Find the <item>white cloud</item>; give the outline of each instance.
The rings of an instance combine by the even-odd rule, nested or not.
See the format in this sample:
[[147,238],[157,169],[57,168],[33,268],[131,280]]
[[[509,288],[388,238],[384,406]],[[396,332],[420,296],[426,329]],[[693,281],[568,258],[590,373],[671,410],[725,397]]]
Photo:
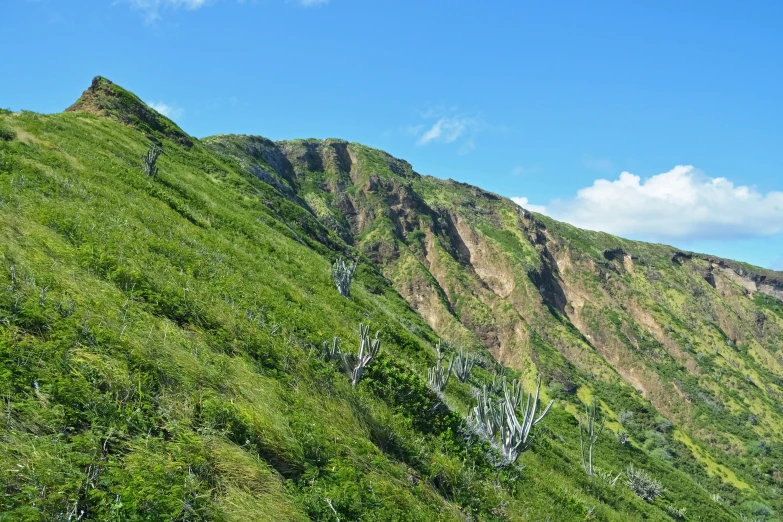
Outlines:
[[180,108],[175,107],[162,102],[147,102],[147,105],[161,114],[172,119],[178,118],[183,114],[184,110]]
[[592,186],[579,190],[573,199],[555,199],[544,208],[546,214],[579,227],[643,239],[659,240],[736,238],[774,235],[783,232],[783,192],[772,191],[764,194],[752,187],[735,185],[726,178],[710,178],[692,166],[679,165],[667,172],[642,180],[639,176],[623,171],[615,181],[597,179]]
[[330,0],[299,0],[299,3],[304,6],[309,7],[319,6],[327,4]]
[[530,204],[527,197],[512,197],[510,199],[525,209],[531,211],[546,214],[546,207],[541,205]]

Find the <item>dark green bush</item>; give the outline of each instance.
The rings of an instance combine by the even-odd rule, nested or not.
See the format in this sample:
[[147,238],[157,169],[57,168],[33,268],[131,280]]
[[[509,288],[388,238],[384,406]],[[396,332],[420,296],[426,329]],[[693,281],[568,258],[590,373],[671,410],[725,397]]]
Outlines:
[[5,141],[11,141],[15,139],[17,135],[15,131],[9,127],[8,127],[0,123],[0,140]]

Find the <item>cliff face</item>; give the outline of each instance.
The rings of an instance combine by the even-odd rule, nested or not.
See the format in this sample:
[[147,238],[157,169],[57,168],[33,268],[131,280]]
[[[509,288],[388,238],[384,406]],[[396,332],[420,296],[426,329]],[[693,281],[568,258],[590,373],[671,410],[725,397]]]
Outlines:
[[[551,386],[572,393],[580,384],[593,381],[606,390],[601,399],[620,414],[626,393],[639,394],[678,428],[668,443],[657,442],[652,430],[639,429],[635,436],[669,459],[678,449],[709,441],[692,457],[715,477],[723,464],[739,469],[734,486],[740,488],[762,481],[772,488],[783,486],[781,469],[757,474],[749,471],[747,448],[738,440],[779,440],[783,421],[781,402],[783,398],[783,316],[780,311],[783,275],[735,262],[578,229],[526,211],[509,200],[468,185],[416,174],[409,164],[362,145],[333,140],[269,143],[268,157],[285,157],[267,170],[292,182],[292,189],[321,222],[380,265],[397,290],[439,335],[459,343],[488,350],[494,357],[529,375],[540,372]],[[219,152],[232,143],[234,156],[245,162],[261,160],[248,145],[254,139],[242,136],[216,136],[205,142]]]

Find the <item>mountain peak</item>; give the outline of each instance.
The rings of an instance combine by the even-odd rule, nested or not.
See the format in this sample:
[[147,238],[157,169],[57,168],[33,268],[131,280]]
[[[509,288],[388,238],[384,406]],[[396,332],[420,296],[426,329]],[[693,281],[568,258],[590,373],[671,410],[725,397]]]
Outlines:
[[193,139],[171,120],[147,105],[136,95],[102,76],[95,76],[89,88],[85,90],[77,101],[65,110],[68,112],[81,111],[112,118],[145,132],[152,141],[159,143],[162,138],[170,139],[182,145],[189,147],[193,145]]

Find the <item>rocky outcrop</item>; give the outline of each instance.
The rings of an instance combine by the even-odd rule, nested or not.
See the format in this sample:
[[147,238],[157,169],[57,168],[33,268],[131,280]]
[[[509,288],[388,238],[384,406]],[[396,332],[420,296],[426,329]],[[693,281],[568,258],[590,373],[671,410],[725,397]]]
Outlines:
[[[752,268],[735,261],[707,255],[688,253],[678,253],[690,259],[694,257],[707,261],[712,265],[713,269],[719,271],[738,285],[751,292],[759,292],[776,298],[783,301],[783,273],[757,268]],[[713,275],[705,276],[708,282],[712,280],[711,286],[715,286]]]
[[135,95],[101,76],[96,76],[88,89],[84,91],[78,100],[66,109],[66,112],[90,112],[98,115],[115,119],[127,125],[131,125],[145,133],[149,139],[157,144],[161,145],[160,139],[169,139],[181,145],[192,147],[195,141],[183,131],[170,119],[151,108]]

